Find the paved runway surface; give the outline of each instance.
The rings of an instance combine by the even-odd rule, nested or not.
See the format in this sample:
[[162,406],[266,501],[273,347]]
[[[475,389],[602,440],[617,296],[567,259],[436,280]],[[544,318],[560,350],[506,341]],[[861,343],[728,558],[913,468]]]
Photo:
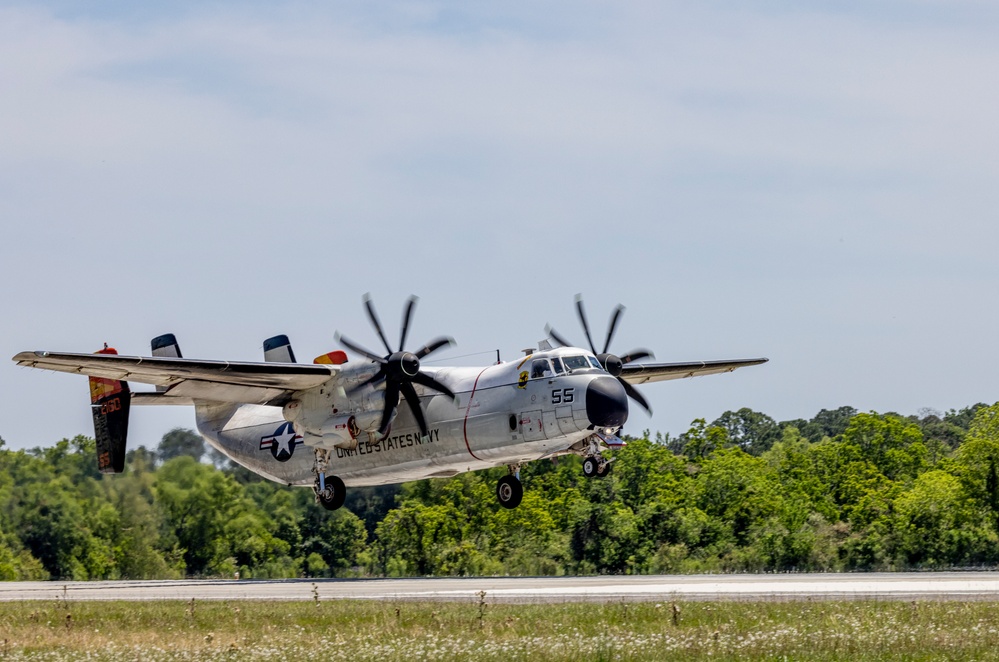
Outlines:
[[39,600],[199,600],[312,600],[316,591],[321,600],[348,599],[473,601],[484,589],[490,602],[568,602],[572,601],[757,600],[878,599],[889,600],[940,599],[963,600],[999,600],[999,572],[952,572],[940,573],[798,574],[766,575],[633,576],[508,578],[446,578],[339,580],[239,580],[115,581],[75,582],[0,582],[0,601]]

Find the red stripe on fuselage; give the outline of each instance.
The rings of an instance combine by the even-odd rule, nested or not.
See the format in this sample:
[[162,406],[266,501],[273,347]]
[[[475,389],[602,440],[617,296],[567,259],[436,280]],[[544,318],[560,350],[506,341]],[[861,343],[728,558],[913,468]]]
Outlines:
[[463,434],[466,447],[473,458],[482,461],[471,450],[467,434],[467,423],[472,403],[472,400],[476,391],[479,379],[484,372],[489,368],[484,368],[479,374],[474,382],[472,391],[471,391],[466,409],[466,412],[463,425]]

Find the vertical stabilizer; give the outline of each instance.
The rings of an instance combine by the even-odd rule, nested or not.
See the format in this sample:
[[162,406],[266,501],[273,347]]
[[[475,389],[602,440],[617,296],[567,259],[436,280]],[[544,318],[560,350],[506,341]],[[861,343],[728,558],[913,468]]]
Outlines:
[[[151,340],[152,357],[179,358],[183,358],[178,343],[174,334],[169,333],[156,337]],[[160,392],[166,391],[168,387],[162,386],[157,386],[156,390]]]
[[264,362],[291,363],[295,363],[296,361],[288,336],[282,334],[270,338],[264,341]]
[[[124,470],[126,445],[130,404],[130,392],[127,382],[99,377],[89,377],[98,464],[100,473],[120,473]],[[100,354],[117,354],[116,350],[105,345],[104,349],[96,352]]]

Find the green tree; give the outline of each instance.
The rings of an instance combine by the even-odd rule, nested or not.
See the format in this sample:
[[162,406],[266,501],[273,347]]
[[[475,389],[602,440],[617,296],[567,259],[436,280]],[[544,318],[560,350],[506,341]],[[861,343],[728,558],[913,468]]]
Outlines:
[[156,454],[161,463],[180,456],[188,456],[199,462],[205,454],[206,448],[203,438],[197,433],[191,430],[182,428],[174,428],[165,434],[160,441]]
[[995,531],[981,521],[977,515],[973,502],[967,495],[959,479],[948,473],[939,470],[925,473],[918,477],[913,486],[896,500],[898,539],[898,554],[905,565],[934,567],[989,562],[994,563],[999,555],[994,551],[999,540]]
[[781,429],[778,423],[769,416],[748,408],[742,408],[735,412],[727,411],[711,423],[711,427],[723,428],[727,432],[728,443],[739,447],[751,455],[760,455],[767,450],[777,441],[781,438]]

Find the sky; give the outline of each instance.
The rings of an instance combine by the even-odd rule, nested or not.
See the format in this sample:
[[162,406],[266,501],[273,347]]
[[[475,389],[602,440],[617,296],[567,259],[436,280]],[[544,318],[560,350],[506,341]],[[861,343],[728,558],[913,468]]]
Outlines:
[[[660,362],[769,357],[770,363],[729,374],[643,386],[654,415],[634,409],[625,430],[682,433],[694,421],[746,406],[784,421],[842,406],[907,414],[999,401],[999,308],[996,304],[999,191],[999,6],[970,0],[891,2],[385,2],[0,2],[0,349],[92,352],[107,342],[124,354],[148,354],[150,338],[172,331],[186,357],[260,361],[263,338],[286,332],[300,361],[336,349],[337,330],[373,348],[379,345],[363,314],[362,295],[370,291],[391,338],[408,295],[421,296],[409,340],[415,346],[444,333],[458,340],[441,364],[486,364],[496,353],[510,360],[543,338],[546,323],[583,344],[572,298],[582,292],[596,337],[616,304],[628,306],[611,350],[652,349]],[[0,363],[0,435],[12,449],[47,445],[92,430],[85,379],[24,368]],[[129,444],[153,446],[173,426],[194,427],[191,408],[133,408]]]

